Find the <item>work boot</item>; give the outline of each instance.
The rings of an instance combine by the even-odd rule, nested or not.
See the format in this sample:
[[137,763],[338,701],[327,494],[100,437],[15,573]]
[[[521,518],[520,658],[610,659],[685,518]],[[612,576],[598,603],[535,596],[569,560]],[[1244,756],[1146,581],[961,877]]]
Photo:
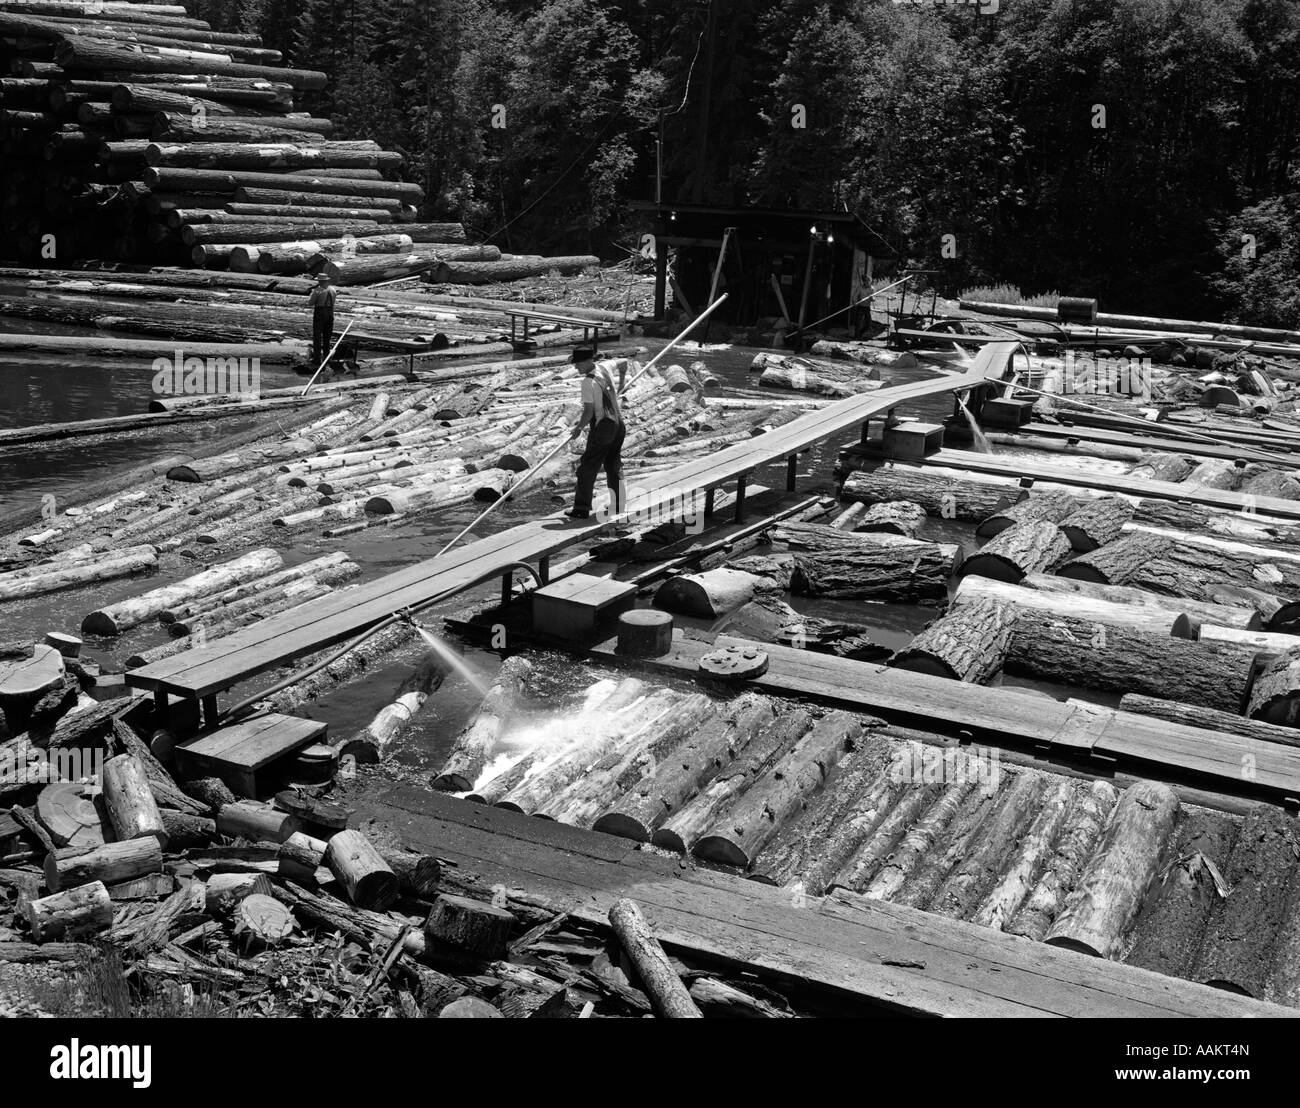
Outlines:
[[575,507],[565,511],[563,514],[567,517],[577,520],[584,520],[590,518],[591,514],[589,510]]

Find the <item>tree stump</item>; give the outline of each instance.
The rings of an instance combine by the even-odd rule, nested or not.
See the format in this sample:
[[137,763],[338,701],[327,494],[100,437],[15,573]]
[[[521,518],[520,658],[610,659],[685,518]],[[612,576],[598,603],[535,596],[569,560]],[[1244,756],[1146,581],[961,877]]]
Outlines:
[[515,917],[506,910],[481,901],[443,893],[434,903],[424,930],[425,940],[434,948],[448,948],[488,960],[505,957],[510,941],[510,933],[515,924]]
[[653,609],[634,609],[620,615],[618,619],[618,653],[633,657],[660,657],[672,650],[673,620],[669,612]]
[[289,908],[271,896],[260,893],[250,893],[238,902],[232,913],[234,924],[233,933],[237,941],[244,950],[249,952],[277,947],[296,929],[296,922]]
[[26,917],[35,942],[39,943],[83,937],[98,933],[113,924],[113,906],[103,881],[93,881],[82,886],[26,902]]
[[344,886],[351,901],[359,907],[383,911],[398,897],[399,886],[397,877],[365,835],[353,828],[337,832],[330,840],[325,855],[325,863]]

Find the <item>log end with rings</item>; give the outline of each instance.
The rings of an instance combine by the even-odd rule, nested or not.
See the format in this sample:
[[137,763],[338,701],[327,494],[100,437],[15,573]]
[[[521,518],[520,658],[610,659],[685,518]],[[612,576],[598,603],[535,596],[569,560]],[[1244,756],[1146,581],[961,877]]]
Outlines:
[[702,672],[719,679],[731,681],[739,681],[755,679],[767,672],[770,660],[768,653],[756,647],[732,645],[709,652],[701,658],[698,665]]
[[660,657],[670,652],[673,638],[673,618],[669,612],[656,609],[634,609],[621,614],[618,619],[617,650],[619,654],[632,657]]

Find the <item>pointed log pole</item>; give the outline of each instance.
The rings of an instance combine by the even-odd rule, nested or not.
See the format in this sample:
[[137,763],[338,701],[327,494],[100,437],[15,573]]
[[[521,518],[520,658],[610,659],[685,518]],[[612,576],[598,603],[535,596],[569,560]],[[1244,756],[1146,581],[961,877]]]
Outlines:
[[1107,782],[1095,781],[1077,788],[1056,844],[1052,849],[1045,866],[1029,894],[1004,930],[1040,942],[1060,912],[1083,867],[1094,851],[1118,798],[1115,788]]
[[[909,645],[895,654],[888,662],[893,667],[978,684],[985,683],[1002,668],[1014,625],[1013,611],[995,600],[983,599],[954,608],[948,614],[931,624],[915,637]],[[978,578],[968,578],[963,584]]]
[[665,1018],[703,1018],[702,1014],[656,938],[636,903],[626,898],[615,902],[609,913],[610,924],[636,969],[641,981],[658,1014]]
[[523,699],[524,685],[532,673],[532,665],[524,655],[516,655],[506,660],[482,701],[474,717],[459,733],[441,770],[431,783],[432,787],[444,791],[464,792],[471,789],[487,764],[489,753],[497,742],[510,717],[518,711]]
[[1238,830],[1236,822],[1222,814],[1190,809],[1174,840],[1162,876],[1147,899],[1135,928],[1133,945],[1125,961],[1169,976],[1188,977],[1193,971],[1213,907],[1228,891],[1226,878],[1229,868],[1229,858]]
[[803,807],[823,785],[836,764],[859,740],[862,728],[850,713],[836,711],[828,714],[809,731],[760,778],[752,783],[740,800],[715,827],[695,844],[694,853],[701,857],[745,868],[789,818]]
[[1175,823],[1180,801],[1168,786],[1142,780],[1126,789],[1117,803],[1097,850],[1081,875],[1062,912],[1047,933],[1044,942],[1103,958],[1117,957],[1124,936],[1158,872],[1160,860]]

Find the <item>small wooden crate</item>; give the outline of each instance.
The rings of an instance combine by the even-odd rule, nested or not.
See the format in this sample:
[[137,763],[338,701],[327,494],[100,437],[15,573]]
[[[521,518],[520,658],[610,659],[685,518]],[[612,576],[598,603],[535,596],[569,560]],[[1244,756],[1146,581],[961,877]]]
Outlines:
[[943,429],[941,425],[927,423],[916,421],[909,421],[885,428],[882,438],[883,452],[889,457],[906,460],[919,460],[943,447]]
[[533,628],[538,632],[562,638],[590,638],[597,633],[602,623],[615,620],[619,614],[632,608],[635,602],[636,588],[633,584],[585,574],[574,574],[535,591],[532,597]]
[[174,754],[178,768],[185,776],[217,776],[237,795],[254,799],[280,787],[271,765],[300,749],[323,739],[327,731],[325,724],[296,717],[271,713],[200,736],[175,747]]

